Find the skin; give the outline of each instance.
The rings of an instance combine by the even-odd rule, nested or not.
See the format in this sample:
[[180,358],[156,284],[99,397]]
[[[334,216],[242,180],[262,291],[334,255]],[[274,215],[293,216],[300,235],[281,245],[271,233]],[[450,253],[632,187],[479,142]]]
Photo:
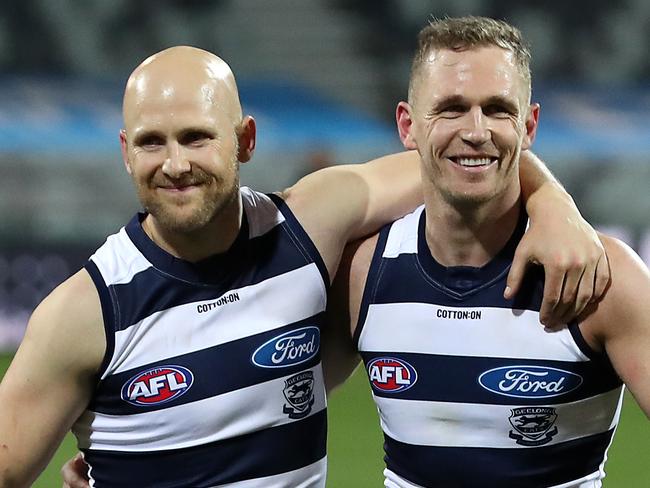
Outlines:
[[[192,262],[226,251],[232,244],[241,226],[242,207],[237,193],[239,164],[249,161],[255,148],[256,125],[252,117],[242,115],[233,74],[222,60],[210,53],[190,47],[175,47],[156,54],[139,66],[128,80],[124,98],[124,128],[119,135],[125,167],[132,178],[140,200],[149,213],[141,225],[153,242],[174,256]],[[65,433],[89,403],[106,347],[99,298],[88,274],[83,269],[62,284],[40,304],[30,320],[24,340],[0,387],[0,486],[28,486],[47,463]],[[419,158],[412,152],[384,157],[364,165],[336,166],[308,176],[281,194],[318,248],[331,277],[335,275],[345,243],[370,233],[415,207],[421,200],[418,170]],[[530,260],[538,260],[555,269],[568,247],[586,259],[558,270],[560,290],[570,275],[592,274],[596,263],[603,258],[601,245],[568,198],[530,156],[530,167],[523,185],[529,190],[532,211],[563,217],[540,224],[517,265],[520,274]],[[544,242],[541,237],[555,233],[565,237],[555,242]],[[594,279],[584,281],[590,298],[594,292]],[[515,274],[510,285],[515,292],[520,278]],[[580,279],[575,280],[576,288],[568,293],[575,297]],[[561,303],[556,294],[552,308]],[[567,228],[565,217],[576,226]]]

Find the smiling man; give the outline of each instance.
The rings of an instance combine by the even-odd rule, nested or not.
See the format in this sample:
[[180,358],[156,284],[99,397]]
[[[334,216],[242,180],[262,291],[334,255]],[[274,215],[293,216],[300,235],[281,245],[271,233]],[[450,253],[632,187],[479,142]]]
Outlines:
[[[386,157],[367,164],[335,167],[312,174],[279,195],[265,195],[239,185],[239,165],[251,159],[257,130],[253,118],[242,114],[233,73],[221,59],[197,48],[178,47],[159,52],[138,66],[127,82],[123,104],[124,128],[119,134],[124,162],[144,209],[96,251],[84,268],[53,291],[33,312],[25,337],[0,387],[0,486],[28,486],[40,472],[67,431],[72,428],[87,462],[92,486],[129,487],[321,487],[325,485],[327,414],[319,347],[330,280],[334,275],[345,243],[373,231],[415,207],[421,197],[415,152]],[[521,270],[530,258],[549,263],[549,272],[557,276],[550,308],[559,303],[561,313],[601,292],[609,276],[602,249],[567,197],[532,164],[531,207],[543,216],[520,260]],[[564,267],[556,264],[568,252],[580,255]]]
[[340,351],[337,357],[324,357],[329,380],[355,366],[354,348],[362,355],[385,436],[386,488],[451,487],[598,487],[604,475],[604,461],[619,418],[624,381],[646,413],[650,416],[650,274],[639,258],[621,242],[605,236],[613,279],[602,300],[558,331],[543,330],[539,325],[544,274],[539,270],[530,274],[514,301],[499,294],[529,220],[521,204],[521,188],[517,175],[521,152],[533,144],[541,107],[531,103],[530,55],[517,28],[493,19],[471,17],[436,20],[421,31],[412,70],[408,102],[398,103],[397,124],[404,147],[419,151],[425,205],[350,250],[335,280],[335,296],[332,320],[347,315],[350,319],[338,333],[353,339],[346,357],[340,349],[323,347],[325,352]]

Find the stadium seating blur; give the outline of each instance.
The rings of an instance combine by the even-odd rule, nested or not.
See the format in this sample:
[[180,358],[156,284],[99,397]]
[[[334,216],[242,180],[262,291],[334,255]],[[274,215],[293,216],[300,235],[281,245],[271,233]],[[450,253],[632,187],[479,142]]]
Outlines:
[[121,123],[120,102],[124,81],[134,66],[151,53],[174,44],[191,44],[217,52],[231,64],[238,78],[245,111],[257,117],[259,132],[258,150],[252,163],[242,167],[243,183],[268,192],[279,189],[315,168],[343,162],[359,162],[400,148],[392,120],[396,102],[405,97],[411,53],[416,34],[429,16],[476,14],[505,18],[521,28],[533,46],[534,99],[542,103],[541,124],[535,147],[575,197],[588,219],[630,242],[648,261],[650,254],[650,128],[650,59],[644,49],[650,42],[650,3],[643,0],[561,2],[552,10],[513,1],[442,0],[435,2],[420,0],[274,0],[191,0],[56,2],[7,0],[0,26],[0,168],[0,349],[13,346],[21,336],[26,314],[56,283],[79,267],[105,236],[121,226],[138,207],[129,180],[121,165],[117,136]]
[[[190,44],[222,55],[237,75],[244,110],[257,118],[259,137],[255,159],[242,167],[242,183],[264,191],[279,190],[306,173],[331,164],[360,162],[401,148],[393,123],[395,104],[406,96],[409,67],[416,34],[430,16],[485,15],[506,19],[521,28],[533,47],[533,98],[542,105],[540,130],[534,148],[571,192],[589,221],[628,242],[650,263],[650,58],[650,4],[648,0],[532,2],[509,0],[84,0],[4,0],[0,27],[0,379],[22,334],[32,308],[60,282],[78,269],[109,233],[115,232],[139,207],[122,164],[117,135],[121,124],[121,96],[125,80],[133,68],[149,54],[172,45]],[[362,370],[330,402],[329,488],[365,488],[382,484],[381,434]],[[605,487],[647,487],[647,419],[629,397],[610,457]],[[76,450],[70,435],[34,488],[60,486],[59,467]]]

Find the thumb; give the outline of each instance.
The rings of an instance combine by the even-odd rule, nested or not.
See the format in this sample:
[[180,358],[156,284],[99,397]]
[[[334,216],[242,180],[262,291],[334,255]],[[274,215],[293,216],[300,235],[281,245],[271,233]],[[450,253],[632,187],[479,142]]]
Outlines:
[[523,257],[524,253],[517,250],[514,255],[511,267],[507,277],[506,287],[504,291],[504,298],[509,300],[513,298],[519,290],[527,267],[529,263],[526,258]]

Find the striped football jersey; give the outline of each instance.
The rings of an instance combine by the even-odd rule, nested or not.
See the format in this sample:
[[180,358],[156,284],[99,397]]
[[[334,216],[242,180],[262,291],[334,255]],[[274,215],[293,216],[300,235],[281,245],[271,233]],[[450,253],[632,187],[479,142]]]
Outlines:
[[241,231],[229,251],[195,263],[180,260],[163,251],[150,240],[140,225],[145,215],[139,214],[95,252],[85,267],[99,291],[108,345],[106,356],[92,401],[72,429],[90,467],[91,486],[130,487],[225,487],[238,488],[324,487],[326,468],[326,401],[320,356],[320,337],[329,283],[327,269],[314,245],[281,198],[240,189],[244,212]]
[[365,365],[385,438],[385,486],[393,488],[434,487],[601,487],[604,463],[620,414],[623,386],[606,356],[590,350],[575,323],[555,332],[546,331],[539,323],[539,312],[543,291],[543,271],[537,268],[528,273],[525,285],[512,301],[502,298],[516,246],[527,227],[527,219],[523,212],[511,239],[485,267],[444,267],[433,259],[425,239],[425,212],[423,207],[381,230],[368,274],[355,340]]

